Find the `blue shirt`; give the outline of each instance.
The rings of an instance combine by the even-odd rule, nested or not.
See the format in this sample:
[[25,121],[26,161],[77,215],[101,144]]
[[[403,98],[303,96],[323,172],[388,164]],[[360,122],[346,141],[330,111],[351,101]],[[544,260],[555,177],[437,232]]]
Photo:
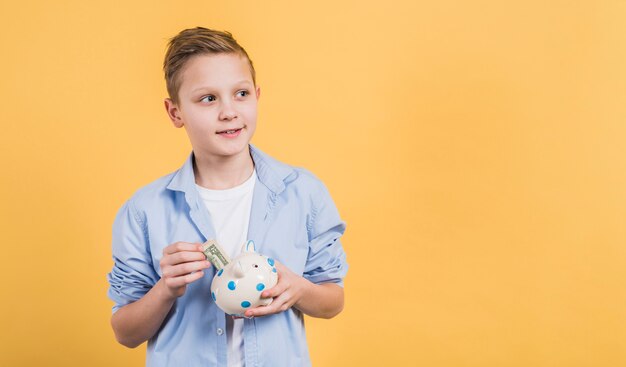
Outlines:
[[[332,282],[342,286],[348,267],[345,253],[339,240],[345,229],[345,224],[341,219],[326,187],[308,171],[281,163],[250,145],[251,154],[257,173],[247,238],[254,241],[259,253],[276,259],[293,271],[314,283]],[[118,213],[113,226],[112,250],[114,265],[108,276],[110,286],[108,295],[115,303],[112,312],[139,299],[162,277],[159,264],[164,247],[178,241],[201,243],[216,237],[209,214],[195,187],[192,153],[181,169],[144,187],[125,203]],[[147,366],[227,366],[227,348],[225,314],[216,305],[210,295],[210,285],[215,272],[212,267],[205,270],[204,277],[188,285],[185,294],[177,299],[158,333],[148,341]],[[277,314],[244,320],[244,343],[245,363],[247,367],[262,366],[280,367],[311,366],[305,333],[303,314],[295,308]]]

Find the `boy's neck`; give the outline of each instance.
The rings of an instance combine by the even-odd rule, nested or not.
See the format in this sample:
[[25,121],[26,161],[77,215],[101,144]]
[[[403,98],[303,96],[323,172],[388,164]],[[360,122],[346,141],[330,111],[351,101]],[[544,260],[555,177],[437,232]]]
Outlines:
[[235,156],[225,157],[210,157],[194,154],[194,169],[195,183],[200,186],[208,189],[217,190],[222,190],[231,188],[239,185],[246,181],[251,175],[255,167],[248,148],[241,153]]

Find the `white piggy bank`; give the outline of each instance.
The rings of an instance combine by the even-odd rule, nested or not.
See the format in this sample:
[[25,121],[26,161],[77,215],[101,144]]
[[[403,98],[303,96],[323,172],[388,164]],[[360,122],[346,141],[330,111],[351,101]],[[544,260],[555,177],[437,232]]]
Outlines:
[[277,283],[277,273],[274,260],[255,252],[254,241],[249,241],[243,245],[241,254],[236,257],[227,265],[216,273],[211,283],[211,297],[226,314],[242,317],[246,309],[263,305],[268,305],[272,302],[272,298],[261,298],[260,296],[263,290],[271,288]]

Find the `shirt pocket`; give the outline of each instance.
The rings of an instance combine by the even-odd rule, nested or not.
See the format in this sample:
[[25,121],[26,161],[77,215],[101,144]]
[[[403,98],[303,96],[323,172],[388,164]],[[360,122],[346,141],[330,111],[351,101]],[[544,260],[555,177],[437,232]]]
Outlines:
[[204,243],[204,238],[196,227],[185,215],[181,215],[175,222],[169,223],[165,223],[152,227],[148,227],[150,245],[150,249],[152,257],[154,270],[162,277],[160,262],[163,256],[163,250],[168,246],[176,242],[199,243]]

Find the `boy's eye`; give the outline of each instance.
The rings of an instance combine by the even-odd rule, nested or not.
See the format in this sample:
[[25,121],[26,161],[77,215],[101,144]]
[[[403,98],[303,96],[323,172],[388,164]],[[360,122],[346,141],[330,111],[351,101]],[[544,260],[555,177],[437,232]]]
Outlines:
[[245,97],[245,96],[249,95],[249,92],[245,90],[242,90],[237,92],[237,96],[241,97]]
[[211,95],[209,95],[204,97],[199,101],[203,102],[207,102],[205,103],[211,102],[216,100],[215,96]]

